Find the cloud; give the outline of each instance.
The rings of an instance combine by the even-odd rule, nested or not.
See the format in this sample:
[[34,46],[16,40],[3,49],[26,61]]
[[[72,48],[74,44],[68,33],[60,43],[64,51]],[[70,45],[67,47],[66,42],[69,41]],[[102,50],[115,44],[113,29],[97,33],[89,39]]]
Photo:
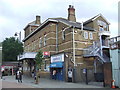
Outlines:
[[104,0],[45,0],[47,1],[41,0],[5,0],[0,0],[0,9],[1,7],[0,14],[0,41],[2,41],[5,37],[9,37],[13,36],[15,32],[17,32],[22,31],[23,33],[23,28],[30,22],[34,20],[36,15],[40,15],[42,20],[41,20],[42,22],[46,20],[47,18],[58,17],[62,17],[67,18],[68,15],[67,14],[68,5],[73,4],[76,10],[76,13],[77,21],[82,22],[80,21],[85,21],[94,16],[100,13],[102,13],[105,17],[111,24],[111,25],[110,29],[114,31],[114,29],[116,26],[118,18],[118,1],[120,0],[108,0],[110,1]]

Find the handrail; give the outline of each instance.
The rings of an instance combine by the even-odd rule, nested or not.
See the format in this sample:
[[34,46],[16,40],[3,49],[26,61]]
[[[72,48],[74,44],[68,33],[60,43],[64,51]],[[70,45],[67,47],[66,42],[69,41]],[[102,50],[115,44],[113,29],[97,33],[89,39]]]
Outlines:
[[83,54],[86,55],[90,55],[99,57],[102,63],[103,62],[104,63],[105,62],[109,62],[110,60],[108,56],[104,54],[103,55],[102,57],[101,52],[100,42],[98,41],[96,41],[92,43],[94,44],[90,46],[84,50]]

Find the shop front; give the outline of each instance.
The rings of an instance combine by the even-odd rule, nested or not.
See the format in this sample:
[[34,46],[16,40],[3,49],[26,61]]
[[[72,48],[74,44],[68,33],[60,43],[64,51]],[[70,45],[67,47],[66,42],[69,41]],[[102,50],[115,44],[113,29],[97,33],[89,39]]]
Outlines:
[[64,70],[65,72],[64,65],[64,54],[59,54],[51,56],[51,61],[50,68],[51,78],[57,80],[64,81]]

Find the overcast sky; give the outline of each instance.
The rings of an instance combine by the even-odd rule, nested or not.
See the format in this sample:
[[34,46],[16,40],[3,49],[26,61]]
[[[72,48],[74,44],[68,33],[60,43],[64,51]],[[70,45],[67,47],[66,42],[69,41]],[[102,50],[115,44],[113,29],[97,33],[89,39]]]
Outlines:
[[53,18],[60,17],[67,18],[68,14],[68,12],[67,10],[70,4],[74,5],[76,14],[77,22],[80,22],[85,21],[99,14],[100,12],[110,23],[110,25],[111,37],[119,35],[118,34],[118,1],[120,0],[0,0],[0,42],[4,40],[6,37],[10,37],[14,36],[15,32],[22,32],[22,40],[24,37],[24,32],[23,28],[30,22],[35,20],[37,14],[41,16],[41,22],[43,22],[48,18]]

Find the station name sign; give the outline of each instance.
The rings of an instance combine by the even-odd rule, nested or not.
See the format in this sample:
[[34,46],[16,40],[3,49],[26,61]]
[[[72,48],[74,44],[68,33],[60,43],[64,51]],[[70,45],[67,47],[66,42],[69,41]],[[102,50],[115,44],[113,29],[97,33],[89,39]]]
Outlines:
[[64,54],[59,54],[51,56],[51,63],[58,62],[64,62]]

